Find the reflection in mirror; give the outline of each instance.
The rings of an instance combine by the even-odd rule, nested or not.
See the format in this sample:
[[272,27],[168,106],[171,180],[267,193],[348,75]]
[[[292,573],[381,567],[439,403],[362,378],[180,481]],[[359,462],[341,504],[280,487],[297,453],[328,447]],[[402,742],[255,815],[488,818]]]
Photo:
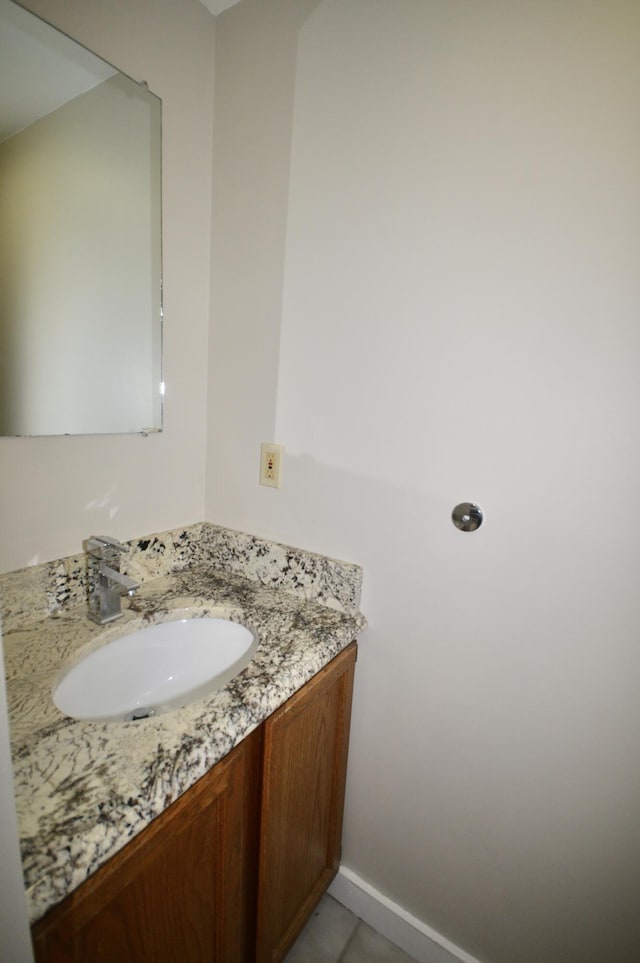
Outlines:
[[157,97],[12,1],[0,0],[0,435],[51,435],[157,431],[162,428],[161,319],[161,102]]

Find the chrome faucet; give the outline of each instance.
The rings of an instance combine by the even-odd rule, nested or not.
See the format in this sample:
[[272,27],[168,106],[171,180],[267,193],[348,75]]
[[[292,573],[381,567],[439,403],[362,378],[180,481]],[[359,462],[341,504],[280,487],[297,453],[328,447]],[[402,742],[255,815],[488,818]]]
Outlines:
[[108,536],[91,536],[84,544],[88,559],[88,582],[89,618],[99,624],[104,624],[122,616],[121,605],[121,595],[132,596],[140,585],[134,579],[120,572],[120,555],[129,551],[128,546]]

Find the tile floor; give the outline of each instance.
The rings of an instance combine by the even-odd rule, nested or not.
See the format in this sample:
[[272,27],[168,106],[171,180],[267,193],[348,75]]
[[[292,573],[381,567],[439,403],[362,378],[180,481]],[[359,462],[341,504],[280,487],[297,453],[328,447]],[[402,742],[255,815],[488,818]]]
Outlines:
[[378,933],[330,896],[326,894],[286,958],[284,963],[416,963],[413,959]]

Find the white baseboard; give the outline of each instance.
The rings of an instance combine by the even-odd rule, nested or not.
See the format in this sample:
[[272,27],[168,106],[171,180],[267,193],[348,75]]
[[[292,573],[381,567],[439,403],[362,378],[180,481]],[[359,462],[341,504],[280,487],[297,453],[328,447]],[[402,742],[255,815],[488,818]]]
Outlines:
[[330,895],[369,925],[420,963],[481,963],[477,959],[458,947],[375,889],[347,867],[341,866],[328,891]]

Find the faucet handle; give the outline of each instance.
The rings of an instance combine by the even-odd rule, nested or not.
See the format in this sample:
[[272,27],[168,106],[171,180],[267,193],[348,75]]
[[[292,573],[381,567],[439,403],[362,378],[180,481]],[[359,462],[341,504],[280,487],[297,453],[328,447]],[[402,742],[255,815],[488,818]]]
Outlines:
[[92,535],[84,543],[85,550],[90,554],[98,558],[113,558],[122,553],[128,553],[130,550],[128,546],[109,536],[98,536]]

